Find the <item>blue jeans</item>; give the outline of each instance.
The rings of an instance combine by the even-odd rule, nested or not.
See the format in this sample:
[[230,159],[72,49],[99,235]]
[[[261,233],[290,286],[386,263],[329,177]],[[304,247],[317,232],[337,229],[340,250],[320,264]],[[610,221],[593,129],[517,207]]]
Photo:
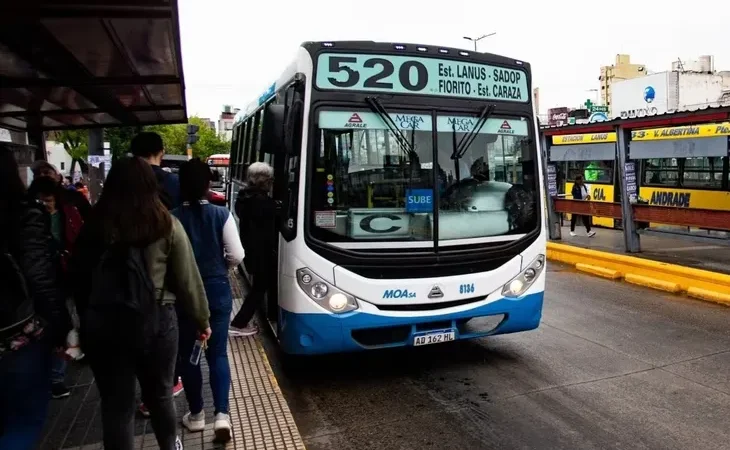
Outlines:
[[5,355],[0,361],[0,449],[7,450],[31,450],[35,448],[42,432],[50,397],[50,373],[51,350],[45,341],[34,342],[19,350]]
[[[210,376],[210,381],[216,413],[229,413],[229,394],[231,381],[230,368],[227,354],[228,331],[232,306],[232,297],[230,284],[227,278],[220,278],[213,280],[203,280],[211,314],[210,321],[212,335],[208,341],[205,353],[209,368]],[[203,410],[202,385],[202,377],[200,365],[192,365],[189,361],[197,336],[197,326],[188,318],[183,313],[180,317],[180,342],[179,352],[182,377],[190,412],[196,414]]]
[[64,357],[56,352],[54,352],[51,362],[51,375],[50,379],[52,384],[64,383],[66,375],[67,367],[67,362]]

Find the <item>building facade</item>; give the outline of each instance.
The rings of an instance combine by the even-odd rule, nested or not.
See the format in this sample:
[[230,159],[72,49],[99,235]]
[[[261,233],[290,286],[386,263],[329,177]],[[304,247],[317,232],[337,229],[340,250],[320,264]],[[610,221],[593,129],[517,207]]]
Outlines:
[[241,109],[237,108],[234,108],[230,105],[224,105],[218,121],[218,134],[223,140],[228,141],[232,141],[232,133],[234,120],[236,113]]
[[730,72],[709,73],[703,72],[689,72],[667,71],[617,83],[612,87],[611,108],[611,117],[630,118],[656,115],[669,112],[695,110],[709,107],[730,105]]
[[600,93],[601,103],[609,108],[610,112],[612,108],[612,87],[614,83],[646,76],[646,67],[641,64],[631,64],[630,55],[617,54],[614,65],[601,67],[599,79],[600,83]]

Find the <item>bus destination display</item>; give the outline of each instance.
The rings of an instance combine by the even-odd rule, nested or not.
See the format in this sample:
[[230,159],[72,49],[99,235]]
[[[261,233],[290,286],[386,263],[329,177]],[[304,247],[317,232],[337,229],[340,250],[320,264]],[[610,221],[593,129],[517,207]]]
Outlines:
[[370,91],[398,94],[414,94],[483,99],[526,103],[530,101],[526,74],[523,70],[511,69],[483,64],[441,59],[391,55],[325,53],[319,55],[317,63],[316,84],[318,89],[335,90]]

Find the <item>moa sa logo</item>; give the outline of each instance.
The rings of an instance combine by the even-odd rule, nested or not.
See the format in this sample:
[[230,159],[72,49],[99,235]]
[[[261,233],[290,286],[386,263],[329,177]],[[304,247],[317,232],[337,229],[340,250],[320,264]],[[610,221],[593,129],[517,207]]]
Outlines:
[[415,298],[417,294],[406,289],[400,290],[402,289],[392,289],[390,290],[385,290],[382,299],[389,299],[394,298],[392,299],[409,298]]

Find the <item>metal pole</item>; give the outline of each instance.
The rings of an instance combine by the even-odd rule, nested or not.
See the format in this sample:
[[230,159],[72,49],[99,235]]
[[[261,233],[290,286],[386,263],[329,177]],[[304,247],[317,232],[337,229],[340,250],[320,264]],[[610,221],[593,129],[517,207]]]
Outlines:
[[640,244],[640,238],[638,234],[634,220],[632,204],[632,197],[636,197],[637,184],[635,163],[629,161],[628,146],[630,138],[630,131],[618,125],[615,129],[617,136],[617,148],[619,166],[618,168],[621,179],[620,185],[621,193],[622,222],[626,252],[631,253],[638,253],[641,251]]
[[95,160],[94,156],[103,157],[104,153],[103,144],[103,128],[94,128],[88,130],[88,134],[89,166],[88,164],[89,175],[88,186],[92,204],[96,203],[102,191],[104,179],[104,167],[103,163],[99,164],[96,163],[92,164],[92,160]]
[[[562,234],[560,219],[559,215],[555,212],[554,203],[554,199],[550,194],[550,182],[557,183],[555,174],[551,174],[550,166],[548,162],[548,137],[543,133],[540,140],[541,148],[543,181],[547,210],[547,223],[549,239],[554,240],[561,240]],[[554,189],[557,190],[557,185]]]

